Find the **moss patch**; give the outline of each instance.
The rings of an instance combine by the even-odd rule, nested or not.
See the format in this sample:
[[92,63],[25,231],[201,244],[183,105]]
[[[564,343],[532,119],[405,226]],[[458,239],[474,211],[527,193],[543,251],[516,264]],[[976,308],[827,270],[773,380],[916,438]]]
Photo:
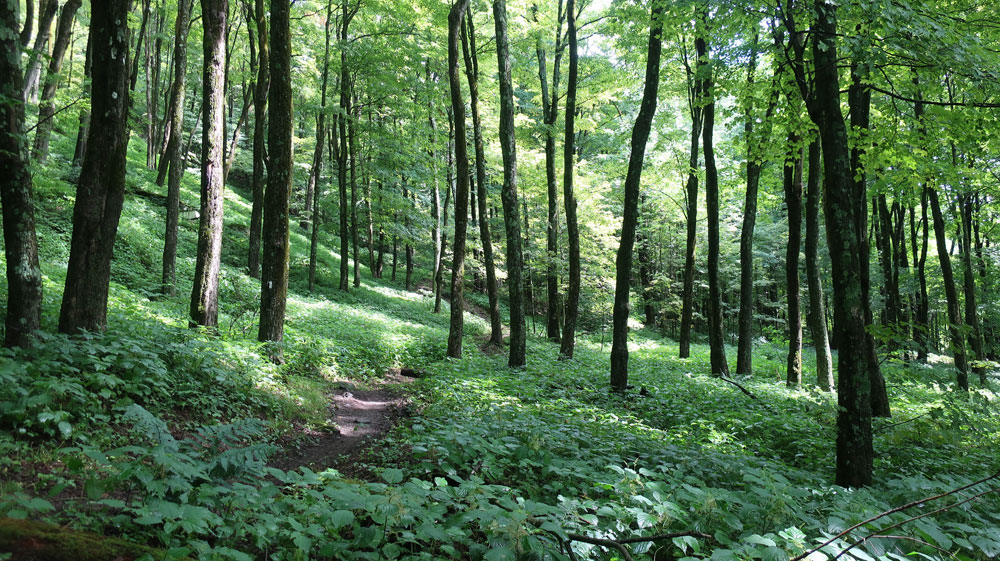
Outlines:
[[135,561],[147,555],[154,559],[162,559],[166,556],[162,551],[116,538],[106,537],[91,533],[76,531],[34,521],[0,518],[0,552],[12,553],[14,561]]

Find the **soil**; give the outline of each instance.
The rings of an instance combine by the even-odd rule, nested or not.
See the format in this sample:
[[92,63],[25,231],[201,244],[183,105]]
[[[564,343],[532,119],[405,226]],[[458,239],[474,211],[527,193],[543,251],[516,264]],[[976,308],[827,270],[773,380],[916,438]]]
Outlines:
[[403,418],[409,415],[410,400],[403,394],[400,387],[418,377],[419,373],[406,369],[391,371],[376,387],[369,389],[358,389],[356,385],[348,382],[339,382],[330,397],[330,418],[337,428],[329,432],[303,431],[304,435],[299,444],[272,462],[270,466],[287,471],[303,467],[316,471],[332,468],[347,476],[365,478],[367,471],[360,460],[367,452],[376,450],[384,436]]

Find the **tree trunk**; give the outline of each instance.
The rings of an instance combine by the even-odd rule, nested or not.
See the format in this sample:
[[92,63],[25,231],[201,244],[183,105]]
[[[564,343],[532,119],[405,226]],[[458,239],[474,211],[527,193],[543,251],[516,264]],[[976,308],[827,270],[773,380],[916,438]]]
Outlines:
[[972,237],[973,207],[972,196],[967,194],[959,197],[959,210],[961,214],[962,232],[962,250],[965,317],[966,324],[971,327],[968,337],[969,343],[977,362],[973,367],[973,371],[977,374],[980,384],[985,386],[987,381],[986,367],[981,363],[986,360],[981,326],[978,315],[975,282],[976,275],[972,263],[973,241]]
[[455,138],[454,143],[456,172],[455,209],[455,228],[450,300],[451,298],[450,325],[447,349],[447,356],[461,359],[464,327],[464,272],[469,193],[469,170],[466,137],[465,108],[461,90],[461,79],[459,55],[460,29],[469,0],[456,0],[449,11],[448,60],[452,110],[454,117]]
[[968,364],[965,349],[965,340],[958,293],[956,287],[951,261],[951,257],[947,249],[946,228],[937,190],[932,187],[928,187],[928,196],[932,212],[938,253],[947,300],[947,310],[952,349],[954,356],[954,362],[957,372],[957,384],[963,390],[968,390]]
[[[462,36],[465,69],[470,91],[470,105],[473,123],[473,132],[476,161],[476,184],[478,192],[478,208],[479,230],[483,251],[483,260],[486,276],[486,284],[489,306],[489,318],[491,329],[489,345],[499,346],[503,343],[503,337],[499,306],[496,273],[487,207],[486,166],[479,109],[478,76],[478,58],[476,54],[475,32],[472,12],[466,14],[467,27],[463,27]],[[510,175],[515,181],[514,187],[516,196],[516,184],[515,169],[508,170],[508,155],[511,166],[515,164],[514,148],[512,140],[508,147],[506,134],[513,136],[513,115],[509,124],[504,122],[506,115],[502,106],[501,111],[501,127],[509,125],[510,131],[501,130],[500,134],[504,157],[505,189],[507,184],[506,178]],[[519,289],[515,289],[512,266],[508,255],[508,275],[511,300],[520,300]],[[506,9],[504,4],[495,2],[493,8],[497,18],[496,25],[498,38],[500,34],[500,17],[506,18]],[[501,60],[501,104],[507,103],[502,64]],[[515,204],[514,212],[516,225],[515,229],[519,231],[518,209]],[[519,250],[520,242],[519,232],[515,242]],[[506,37],[506,27],[502,32]],[[520,270],[515,274],[520,278]],[[511,313],[515,313],[512,306]],[[508,242],[508,254],[510,249]]]
[[357,7],[350,7],[348,2],[342,2],[342,9],[340,35],[341,51],[340,108],[342,117],[340,121],[340,147],[338,151],[339,224],[340,246],[340,266],[339,289],[345,292],[349,290],[349,263],[350,243],[349,210],[347,192],[348,143],[347,122],[351,114],[351,82],[347,56],[347,45],[349,25],[351,20],[356,13]]
[[[744,131],[747,143],[746,190],[740,241],[740,304],[737,323],[738,341],[736,373],[748,376],[752,374],[753,328],[754,304],[753,251],[753,238],[756,219],[759,184],[764,164],[764,153],[772,128],[772,116],[777,104],[777,98],[780,88],[774,83],[762,124],[762,130],[755,131],[755,117],[753,113],[753,101],[748,102],[744,123]],[[755,36],[747,78],[748,87],[753,85],[757,61],[757,37]],[[776,83],[779,78],[776,71],[773,79]]]
[[630,313],[629,301],[633,251],[639,212],[638,206],[641,176],[646,146],[657,103],[663,19],[663,3],[653,1],[651,11],[650,30],[642,101],[632,132],[629,161],[624,186],[624,206],[622,231],[616,261],[616,280],[613,313],[613,332],[610,359],[610,384],[615,391],[625,392],[628,380],[628,320]]
[[225,100],[224,72],[228,7],[228,0],[201,0],[204,33],[203,52],[204,62],[202,95],[204,99],[202,137],[200,215],[195,276],[192,290],[189,325],[216,328],[218,324],[218,281],[221,255],[223,216],[223,176]]
[[[27,49],[31,39],[33,31],[35,5],[33,0],[25,0],[26,8],[24,25],[19,37],[21,48]],[[16,19],[17,11],[15,7],[11,7],[11,12],[15,17],[14,24],[6,29],[16,29],[17,23]],[[22,77],[18,79],[24,81],[19,69],[18,75]],[[12,50],[7,52],[16,52]],[[23,83],[21,90],[23,92]]]
[[443,226],[441,232],[441,250],[437,256],[437,275],[432,281],[435,286],[435,300],[433,312],[439,314],[443,290],[444,281],[443,266],[443,259],[447,246],[447,230],[450,204],[454,179],[454,151],[453,147],[454,137],[454,118],[450,107],[448,111],[449,123],[449,139],[447,149],[446,191],[443,209]]
[[[428,122],[430,132],[429,136],[430,144],[429,153],[432,172],[431,205],[433,255],[432,272],[431,279],[432,291],[437,297],[437,286],[436,282],[441,264],[442,238],[442,218],[438,180],[436,141],[436,122],[434,116],[433,96],[428,96]],[[431,72],[429,59],[425,59],[426,81],[429,85],[435,82]]]
[[705,91],[704,66],[706,62],[698,56],[695,71],[691,72],[689,65],[685,65],[688,70],[688,104],[692,122],[690,144],[688,176],[685,189],[686,203],[686,238],[685,263],[683,272],[682,305],[679,345],[679,358],[686,358],[690,356],[691,335],[694,304],[694,281],[697,234],[698,188],[698,173],[699,143],[702,132],[704,113],[700,100]]
[[187,65],[187,38],[190,27],[190,12],[193,0],[179,0],[177,17],[175,22],[174,47],[174,72],[171,101],[168,108],[169,136],[166,153],[162,156],[168,163],[169,168],[166,207],[166,227],[162,260],[162,289],[164,293],[170,295],[174,294],[176,253],[178,234],[180,187],[180,182],[184,172],[184,156],[181,149],[182,141],[185,94],[185,80]]
[[[510,342],[508,366],[512,368],[523,368],[526,363],[526,322],[524,313],[522,269],[523,260],[518,199],[514,107],[506,7],[504,0],[494,0],[493,7],[496,33],[501,105],[499,129],[504,172],[504,178],[501,197],[504,214],[510,319]],[[480,217],[484,251],[489,247],[489,239],[485,184],[485,169],[480,174]],[[492,263],[491,248],[487,256],[488,290],[496,291],[495,274],[491,275]],[[477,134],[477,155],[481,150],[482,136]],[[496,313],[499,328],[499,309]],[[495,338],[502,341],[502,334]],[[470,32],[471,36],[471,18],[470,14]]]
[[575,345],[575,332],[578,314],[581,285],[580,249],[576,199],[573,185],[575,149],[575,127],[576,101],[578,77],[578,48],[575,0],[567,0],[567,28],[569,55],[569,65],[566,104],[564,148],[564,173],[563,184],[569,255],[569,286],[566,299],[563,332],[559,355],[561,359],[572,359]]
[[348,121],[348,149],[350,161],[350,223],[353,266],[353,286],[356,288],[360,287],[359,229],[357,207],[358,209],[357,164],[357,156],[355,124],[358,117],[356,108]]
[[[46,0],[44,5],[40,5],[38,33],[35,39],[32,50],[28,56],[28,61],[24,73],[22,99],[26,102],[30,100],[32,102],[37,101],[37,90],[40,77],[42,59],[48,52],[48,43],[51,32],[51,24],[58,8],[58,0]],[[16,25],[11,31],[16,29]]]
[[[704,111],[703,145],[705,164],[706,202],[708,226],[708,269],[709,299],[708,322],[711,365],[711,373],[716,376],[725,376],[730,373],[726,357],[723,329],[722,297],[719,273],[720,243],[719,222],[718,175],[715,161],[713,140],[715,108],[713,79],[710,71],[705,83],[705,91],[709,99]],[[696,41],[699,59],[704,58],[710,65],[706,39],[699,37]]]
[[802,182],[803,164],[802,149],[798,147],[799,141],[798,134],[789,133],[788,142],[790,148],[797,148],[798,152],[793,161],[786,161],[784,168],[784,185],[785,199],[788,216],[788,243],[786,247],[786,285],[789,347],[786,364],[786,384],[797,388],[802,383],[802,335],[801,304],[799,286],[799,255],[801,243],[802,199]]
[[47,158],[55,108],[53,102],[59,81],[59,74],[65,54],[71,38],[73,22],[77,11],[82,4],[82,0],[68,0],[61,11],[58,19],[56,36],[41,95],[38,122],[32,152],[32,158],[38,162],[44,162]]
[[818,261],[818,246],[820,231],[819,215],[821,196],[820,187],[821,165],[821,155],[819,141],[814,140],[809,146],[808,152],[809,172],[807,182],[805,253],[809,301],[809,311],[807,316],[816,356],[816,365],[817,384],[823,391],[831,391],[834,387],[833,367],[827,327],[822,278]]
[[91,7],[91,30],[93,42],[92,116],[87,142],[92,148],[85,153],[74,206],[72,239],[65,286],[59,320],[59,332],[72,334],[81,329],[95,331],[106,328],[107,303],[112,252],[124,198],[127,144],[128,96],[128,0],[110,0]]
[[[321,102],[316,123],[316,144],[313,156],[313,161],[308,181],[304,206],[307,213],[313,206],[313,197],[318,198],[317,186],[321,178],[326,134],[325,126],[327,91],[329,72],[330,26],[333,22],[333,4],[330,0],[327,6],[327,17],[324,29],[325,37],[321,92]],[[305,214],[300,222],[300,227],[309,229],[309,220]],[[310,268],[315,269],[314,264],[311,260]],[[317,216],[315,210],[312,215]]]
[[261,227],[267,158],[265,144],[266,119],[269,84],[269,52],[266,8],[263,0],[254,0],[254,18],[256,25],[258,52],[258,59],[254,90],[254,121],[252,188],[252,202],[249,237],[248,268],[249,274],[253,279],[260,275]]
[[134,50],[134,55],[132,59],[132,64],[129,83],[129,88],[133,93],[137,84],[139,69],[139,63],[144,39],[145,39],[151,2],[151,0],[142,0],[142,4],[141,23],[136,38],[136,44]]
[[[17,24],[17,5],[15,0],[7,0],[0,10],[0,27],[11,32],[0,35],[0,47],[7,55],[0,57],[0,122],[0,194],[3,222],[4,247],[6,264],[7,293],[4,346],[27,346],[30,342],[31,333],[39,329],[42,299],[42,283],[34,216],[34,205],[30,163],[24,128],[25,115],[24,106],[20,101],[23,89],[20,59],[21,45],[15,31]],[[26,21],[26,29],[31,29]]]
[[[825,215],[834,284],[834,332],[839,346],[838,365],[839,381],[837,427],[836,484],[847,487],[859,487],[871,484],[874,453],[872,443],[871,414],[871,375],[868,354],[870,349],[867,339],[863,282],[861,272],[862,255],[855,229],[851,159],[846,128],[841,111],[836,47],[831,38],[836,37],[836,7],[828,5],[822,0],[815,0],[816,21],[811,36],[815,73],[808,83],[801,64],[801,49],[795,69],[797,81],[804,95],[810,87],[813,95],[806,96],[809,115],[820,131],[824,167]],[[798,30],[790,27],[789,32],[794,36]]]
[[[90,108],[81,109],[79,114],[77,139],[75,145],[73,160],[73,165],[78,166],[82,165],[89,133],[90,114]],[[84,68],[84,75],[83,80],[84,86],[82,95],[86,95],[92,89],[90,84],[92,75],[92,66],[93,44],[92,38],[93,32],[93,24],[88,27],[88,37]]]
[[[292,130],[293,114],[291,70],[290,0],[277,0],[270,3],[270,47],[269,65],[272,76],[268,96],[269,125],[268,130],[268,153],[270,158],[264,203],[260,322],[258,336],[259,341],[282,342],[288,283],[289,253],[289,203],[291,194],[293,161]],[[280,349],[273,351],[276,358],[280,356]]]
[[557,23],[552,76],[552,89],[550,97],[548,89],[545,52],[542,46],[541,36],[537,37],[536,46],[543,111],[543,119],[545,139],[545,163],[547,194],[546,259],[546,279],[547,299],[546,322],[546,337],[552,341],[560,341],[558,261],[558,189],[556,177],[556,140],[555,127],[558,115],[558,93],[560,77],[560,65],[564,44],[562,40],[562,27],[565,16],[563,8],[563,0],[558,0]]

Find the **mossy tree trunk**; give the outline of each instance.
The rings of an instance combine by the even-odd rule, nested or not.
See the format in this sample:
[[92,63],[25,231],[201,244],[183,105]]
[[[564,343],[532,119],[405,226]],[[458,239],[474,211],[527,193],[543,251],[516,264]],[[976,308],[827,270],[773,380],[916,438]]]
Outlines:
[[821,200],[820,184],[821,168],[821,151],[818,139],[810,143],[808,150],[808,171],[806,201],[806,220],[805,251],[806,269],[809,298],[809,307],[807,318],[816,356],[816,384],[825,391],[831,391],[834,387],[833,366],[827,327],[824,292],[818,258],[820,227],[819,213]]
[[60,315],[59,330],[64,333],[74,333],[81,329],[90,331],[103,330],[106,326],[106,320],[111,258],[124,198],[127,144],[129,51],[128,47],[129,33],[127,20],[129,0],[110,0],[91,7],[91,28],[93,54],[91,116],[87,143],[89,147],[84,155],[73,215],[73,228],[67,274]]
[[261,283],[261,304],[258,340],[280,342],[283,338],[283,330],[288,284],[289,250],[289,210],[292,182],[293,152],[292,141],[293,105],[292,101],[291,68],[290,0],[275,0],[270,3],[270,53],[269,62],[271,77],[268,98],[268,152],[270,160],[266,192],[264,197],[263,236],[263,253]]
[[[502,204],[504,212],[510,317],[510,342],[508,366],[512,368],[522,368],[526,362],[526,325],[524,299],[523,260],[518,197],[513,88],[507,22],[507,12],[504,0],[494,0],[493,7],[497,45],[501,105],[499,129],[504,172],[502,192]],[[484,172],[480,178],[480,214],[481,228],[485,228],[488,222],[485,188],[481,187],[486,178]],[[489,235],[487,230],[482,236],[486,250]],[[481,149],[481,136],[477,134],[477,154]],[[492,281],[491,291],[496,291],[495,274]],[[496,323],[499,328],[499,309],[496,313]],[[490,255],[488,266],[492,269],[492,259]],[[502,334],[495,337],[499,343],[502,339]],[[490,307],[496,307],[495,298]]]
[[223,223],[223,199],[225,94],[224,71],[226,52],[226,35],[228,12],[228,0],[201,0],[203,27],[203,58],[204,62],[202,94],[204,98],[203,113],[200,209],[200,215],[195,272],[191,298],[189,323],[192,327],[201,326],[215,329],[218,324],[218,284],[220,267]]
[[30,334],[39,329],[42,298],[42,283],[34,216],[34,202],[29,154],[24,132],[25,111],[20,99],[23,89],[21,64],[21,46],[14,31],[17,26],[17,0],[4,0],[0,12],[0,28],[9,31],[0,37],[0,97],[0,202],[2,206],[4,247],[6,263],[7,293],[4,345],[9,346],[24,346],[30,343]]

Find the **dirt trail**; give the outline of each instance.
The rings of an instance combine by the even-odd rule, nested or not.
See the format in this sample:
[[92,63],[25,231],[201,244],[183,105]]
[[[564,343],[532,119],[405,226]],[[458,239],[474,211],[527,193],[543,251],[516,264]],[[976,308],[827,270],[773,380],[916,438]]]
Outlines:
[[407,416],[410,400],[401,393],[400,386],[414,380],[396,370],[390,373],[375,389],[361,390],[351,383],[341,382],[332,394],[329,408],[331,420],[335,422],[337,430],[329,432],[309,431],[302,445],[288,450],[286,454],[272,462],[271,466],[284,470],[291,470],[305,466],[316,472],[331,467],[348,476],[361,475],[364,470],[355,461],[368,449],[376,446],[381,438],[403,417]]

